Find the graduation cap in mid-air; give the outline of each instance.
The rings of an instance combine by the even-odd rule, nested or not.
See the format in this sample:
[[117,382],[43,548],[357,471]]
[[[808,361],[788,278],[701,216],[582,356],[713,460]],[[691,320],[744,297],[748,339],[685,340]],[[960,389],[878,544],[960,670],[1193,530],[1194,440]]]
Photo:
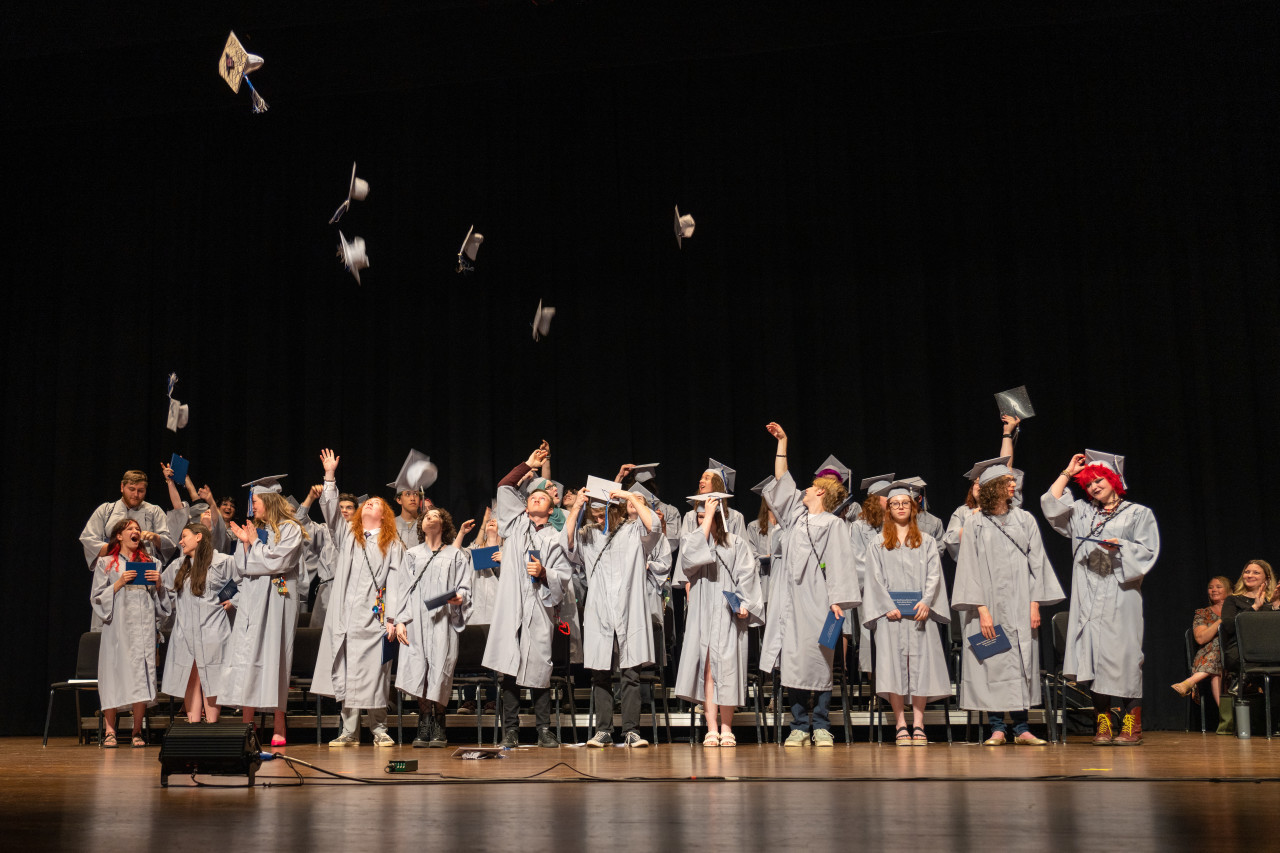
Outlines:
[[347,198],[338,208],[330,220],[328,224],[336,224],[349,209],[351,201],[362,201],[368,196],[369,188],[368,182],[356,176],[356,162],[353,163]]
[[682,248],[682,242],[684,238],[691,237],[694,232],[696,223],[693,217],[688,214],[681,215],[677,204],[674,209],[674,233],[678,244],[678,248]]
[[340,243],[338,254],[339,259],[343,262],[344,268],[354,276],[358,284],[361,284],[359,271],[370,266],[364,239],[357,236],[349,242],[339,230]]
[[474,231],[474,224],[469,229],[457,256],[457,273],[469,273],[474,271],[479,246],[484,242],[484,235]]
[[264,63],[263,58],[247,52],[233,30],[225,43],[219,63],[219,74],[227,83],[234,93],[239,93],[241,81],[248,86],[252,94],[253,113],[262,113],[268,111],[268,105],[257,92],[250,81],[248,75],[262,67]]

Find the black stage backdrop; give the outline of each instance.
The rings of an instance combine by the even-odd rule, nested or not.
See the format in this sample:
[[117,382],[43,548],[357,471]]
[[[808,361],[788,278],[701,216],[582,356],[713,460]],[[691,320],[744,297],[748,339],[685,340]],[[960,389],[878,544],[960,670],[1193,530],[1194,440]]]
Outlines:
[[[945,519],[964,494],[963,471],[999,448],[994,392],[1025,382],[1038,409],[1017,450],[1031,508],[1072,454],[1088,446],[1127,454],[1133,499],[1152,505],[1161,526],[1162,557],[1145,585],[1148,725],[1180,727],[1184,705],[1167,686],[1183,676],[1183,634],[1212,574],[1236,576],[1247,558],[1278,557],[1271,484],[1277,480],[1277,159],[1280,12],[1273,3],[1118,2],[1029,10],[1018,4],[892,3],[893,12],[842,4],[559,2],[437,3],[331,15],[289,5],[268,14],[161,10],[65,19],[46,11],[15,12],[6,36],[8,331],[4,337],[5,577],[0,733],[38,733],[48,682],[68,676],[88,614],[89,576],[76,537],[93,508],[117,497],[120,472],[137,466],[154,477],[148,500],[167,507],[158,464],[176,450],[191,458],[193,477],[223,495],[252,477],[287,472],[286,489],[299,497],[320,478],[319,448],[337,448],[344,489],[384,493],[410,446],[431,454],[442,472],[430,495],[461,520],[476,514],[500,477],[544,437],[552,443],[554,476],[573,484],[631,462],[660,461],[663,494],[679,505],[712,455],[739,469],[739,508],[754,515],[750,485],[771,472],[774,445],[763,424],[776,419],[791,433],[793,467],[805,473],[832,451],[864,474],[924,475],[935,512]],[[340,225],[367,240],[372,264],[359,287],[335,259],[337,227],[327,225],[355,159],[373,188]],[[267,62],[253,80],[272,108],[258,116],[214,74],[229,29]],[[175,371],[191,425],[176,435],[164,429],[166,375]],[[470,224],[487,235],[474,276],[455,275],[453,259]],[[679,251],[670,232],[673,203],[697,217],[697,232]],[[557,310],[550,337],[535,345],[528,325],[539,298]],[[1070,583],[1067,542],[1041,526],[1064,588]]]

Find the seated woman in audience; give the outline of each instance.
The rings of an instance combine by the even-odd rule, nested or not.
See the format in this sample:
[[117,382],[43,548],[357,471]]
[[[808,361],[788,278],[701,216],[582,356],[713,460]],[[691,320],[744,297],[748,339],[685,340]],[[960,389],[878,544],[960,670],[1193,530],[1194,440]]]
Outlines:
[[[96,561],[90,601],[94,614],[102,623],[98,670],[98,690],[103,710],[105,732],[102,748],[117,747],[116,724],[118,709],[132,706],[132,746],[146,747],[141,731],[145,708],[156,704],[156,652],[157,618],[165,613],[163,595],[158,593],[160,572],[141,545],[143,532],[137,521],[125,517],[115,523],[108,535],[106,554]],[[144,574],[150,585],[133,585],[138,571],[128,568],[129,562],[149,564]]]
[[[1280,609],[1280,590],[1272,567],[1266,560],[1251,560],[1245,566],[1229,597],[1224,600],[1221,609],[1221,621],[1219,632],[1224,668],[1229,683],[1233,683],[1239,671],[1239,658],[1236,634],[1235,617],[1242,612]],[[1234,687],[1230,692],[1235,693]]]
[[192,522],[183,527],[179,540],[180,555],[164,571],[162,585],[175,614],[167,655],[162,690],[170,696],[183,696],[188,723],[200,722],[202,715],[209,722],[218,722],[220,710],[217,697],[221,695],[224,682],[224,657],[232,632],[232,625],[220,594],[235,574],[234,557],[216,551],[210,529],[204,523]]
[[1192,632],[1198,649],[1194,657],[1191,675],[1186,679],[1171,686],[1182,696],[1190,695],[1196,702],[1200,702],[1196,684],[1209,678],[1215,707],[1220,703],[1223,666],[1221,644],[1219,635],[1222,607],[1231,587],[1229,579],[1218,575],[1209,582],[1207,590],[1210,606],[1195,610]]

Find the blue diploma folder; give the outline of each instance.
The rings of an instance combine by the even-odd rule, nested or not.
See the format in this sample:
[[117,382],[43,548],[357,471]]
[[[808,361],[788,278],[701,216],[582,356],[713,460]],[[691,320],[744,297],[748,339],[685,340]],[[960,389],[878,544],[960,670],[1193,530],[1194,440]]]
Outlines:
[[970,636],[969,640],[972,650],[979,661],[983,661],[997,654],[1010,650],[1011,645],[1001,625],[994,625],[996,635],[995,639],[987,639],[980,633]]
[[394,660],[398,657],[400,644],[397,640],[388,640],[384,632],[383,640],[381,662],[385,664]]
[[820,645],[828,649],[834,650],[841,635],[844,620],[829,610],[828,614],[819,638]]
[[152,562],[126,562],[124,571],[132,570],[137,572],[136,577],[128,585],[135,585],[154,586],[154,582],[148,581],[145,577],[145,572],[149,569],[156,569],[159,564]]
[[256,531],[257,537],[260,544],[266,545],[268,541],[268,531],[264,528],[257,528]]
[[[535,549],[527,551],[528,561],[532,562],[534,560],[540,560],[540,551]],[[531,582],[535,584],[538,583],[538,578],[534,576],[529,576]]]
[[185,483],[187,477],[189,466],[189,461],[177,454],[173,453],[169,464],[173,471],[172,477],[174,484],[180,486]]
[[458,594],[458,589],[454,589],[441,595],[424,600],[424,604],[429,612],[444,605]]
[[738,613],[741,607],[742,603],[740,596],[736,592],[728,591],[724,591],[723,594],[728,602],[729,608],[735,615]]
[[1086,537],[1076,537],[1079,541],[1103,544],[1119,549],[1121,547],[1120,543],[1112,543],[1101,539]]
[[915,614],[915,605],[922,600],[922,593],[915,591],[890,591],[889,594],[895,607],[900,611],[904,618],[913,618]]
[[238,586],[234,580],[228,580],[227,582],[219,592],[217,597],[219,603],[225,602],[231,600],[238,592]]
[[500,545],[472,550],[473,567],[476,571],[487,569],[495,568],[500,565],[498,561],[494,559],[500,550]]

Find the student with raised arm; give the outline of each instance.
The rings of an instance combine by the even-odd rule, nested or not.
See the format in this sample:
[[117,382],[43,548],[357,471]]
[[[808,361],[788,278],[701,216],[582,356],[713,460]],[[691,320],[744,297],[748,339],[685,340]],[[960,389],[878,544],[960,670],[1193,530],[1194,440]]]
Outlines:
[[[110,532],[121,519],[131,519],[139,523],[141,548],[147,551],[152,560],[161,561],[173,553],[174,545],[162,508],[144,501],[148,483],[147,475],[138,469],[124,472],[120,485],[121,499],[101,504],[89,518],[79,537],[88,568],[94,570],[100,557],[106,556],[114,544],[110,538]],[[102,624],[96,611],[92,617],[91,630],[99,630]]]
[[320,506],[336,548],[336,561],[328,612],[323,627],[311,692],[336,699],[341,704],[341,729],[338,736],[329,742],[330,747],[360,746],[361,709],[366,709],[375,747],[390,747],[396,744],[387,732],[387,705],[389,696],[391,659],[384,651],[384,640],[396,639],[395,616],[400,606],[395,596],[399,586],[393,575],[403,569],[405,551],[396,527],[395,515],[389,504],[379,497],[369,497],[347,521],[340,512],[335,473],[341,458],[329,448],[320,453],[324,474]]
[[[597,731],[587,742],[588,747],[612,746],[613,718],[612,672],[615,666],[619,669],[623,745],[634,749],[650,745],[638,732],[641,702],[639,669],[656,661],[647,595],[650,566],[648,558],[662,537],[661,523],[639,494],[616,489],[609,494],[609,503],[584,499],[585,491],[579,491],[580,504],[569,516],[562,537],[566,553],[588,592],[583,615],[585,668],[592,671],[592,686]],[[666,577],[655,578],[660,584]]]
[[[877,694],[887,699],[895,716],[896,746],[923,746],[928,744],[923,722],[926,703],[951,695],[951,684],[937,625],[951,622],[938,548],[917,526],[919,508],[910,483],[896,482],[888,492],[887,514],[882,533],[869,548],[861,614],[875,638],[875,666]],[[912,700],[913,724],[908,730],[905,715],[905,698]]]
[[[139,748],[147,745],[141,734],[145,708],[156,704],[156,653],[157,621],[166,611],[164,595],[158,586],[161,572],[142,546],[143,532],[137,520],[122,517],[116,520],[108,535],[106,553],[95,561],[90,601],[102,633],[98,665],[98,687],[105,727],[103,748],[117,747],[116,724],[118,710],[129,706],[132,711],[132,745]],[[145,576],[151,585],[134,585],[138,570],[128,568],[130,563],[146,563]]]
[[675,689],[676,696],[704,706],[707,726],[704,747],[737,747],[732,725],[735,708],[745,703],[748,662],[748,628],[764,624],[765,607],[757,560],[747,541],[726,531],[720,501],[710,497],[695,508],[701,523],[696,532],[684,536],[679,549],[680,573],[687,585],[686,625]]
[[548,521],[552,510],[550,494],[543,490],[535,490],[526,497],[515,486],[526,473],[541,465],[550,452],[545,441],[499,483],[493,515],[498,524],[498,534],[503,540],[501,573],[482,665],[501,674],[501,707],[504,747],[519,746],[519,688],[528,688],[533,698],[538,746],[553,748],[561,745],[550,727],[550,687],[553,635],[563,620],[561,606],[572,607],[565,599],[571,570],[557,531]]
[[[1018,484],[1004,457],[975,465],[981,487],[978,498],[980,511],[964,521],[951,607],[960,614],[964,647],[959,702],[961,709],[987,712],[992,734],[983,744],[996,747],[1007,742],[1006,711],[1013,721],[1015,745],[1043,745],[1047,743],[1029,731],[1027,710],[1041,702],[1039,635],[1041,607],[1060,602],[1065,596],[1046,556],[1037,523],[1029,513],[1011,504]],[[1010,645],[1008,649],[979,660],[972,638],[980,633],[985,640],[997,640],[999,627]]]
[[833,683],[833,649],[819,644],[829,613],[842,620],[846,611],[861,603],[852,543],[846,523],[830,513],[848,494],[836,478],[818,477],[802,492],[797,489],[787,464],[788,438],[782,427],[772,422],[765,427],[777,441],[774,478],[762,492],[782,531],[782,560],[785,576],[772,578],[778,593],[770,602],[759,667],[766,673],[780,667],[782,685],[792,690],[792,724],[785,746],[799,747],[811,742],[818,747],[833,747],[834,741],[830,731],[829,708]]
[[[396,687],[417,699],[419,711],[418,729],[412,745],[417,748],[446,746],[445,711],[451,691],[459,644],[458,636],[465,627],[470,604],[471,566],[469,555],[455,546],[462,534],[455,531],[451,514],[433,505],[420,515],[416,537],[420,541],[406,552],[403,571],[394,573],[393,580],[400,586],[395,596],[399,603],[394,621],[396,637],[400,644]],[[464,534],[476,525],[473,519],[462,524]]]
[[232,625],[227,612],[231,602],[220,601],[220,595],[235,575],[235,559],[215,550],[209,528],[201,522],[192,522],[183,527],[179,540],[180,555],[173,560],[163,574],[162,585],[174,611],[173,627],[168,646],[162,691],[171,696],[183,696],[187,721],[193,723],[201,721],[217,722],[220,714],[219,701],[227,675]]
[[251,485],[252,518],[243,526],[230,522],[230,531],[239,543],[234,557],[239,590],[234,600],[235,614],[229,657],[231,670],[219,699],[223,705],[241,706],[244,722],[250,722],[259,708],[273,709],[273,746],[286,745],[286,722],[285,718],[298,609],[300,553],[308,536],[294,517],[291,507],[281,495],[281,487],[275,478],[264,478]]
[[[964,521],[971,515],[979,513],[978,494],[980,487],[978,480],[979,470],[976,466],[964,475],[970,485],[964,503],[953,511],[941,541],[948,555],[953,559],[957,559],[963,529]],[[1012,415],[1002,415],[1002,438],[998,458],[1008,457],[1007,465],[1017,481],[1017,491],[1013,502],[1013,506],[1021,506],[1022,501],[1021,490],[1023,473],[1012,466],[1015,442],[1021,419]]]
[[[1092,450],[1074,456],[1041,499],[1042,512],[1055,531],[1069,538],[1073,557],[1071,602],[1063,671],[1066,678],[1090,685],[1097,724],[1094,745],[1141,745],[1141,712],[1144,621],[1141,590],[1144,579],[1160,556],[1160,533],[1151,509],[1127,499],[1127,485],[1123,475],[1124,457]],[[1088,498],[1074,501],[1066,488],[1073,478]]]

